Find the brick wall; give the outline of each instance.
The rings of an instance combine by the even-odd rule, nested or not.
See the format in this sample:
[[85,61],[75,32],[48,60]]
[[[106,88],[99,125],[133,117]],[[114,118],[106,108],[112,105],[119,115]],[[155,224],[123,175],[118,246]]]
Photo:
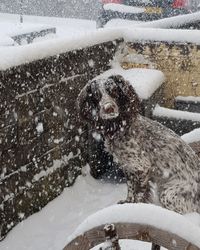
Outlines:
[[77,116],[76,105],[76,98],[80,90],[86,83],[90,79],[101,72],[108,69],[110,61],[114,54],[116,47],[116,42],[106,42],[108,43],[97,45],[92,47],[69,52],[9,69],[0,73],[0,176],[0,238],[3,238],[10,229],[20,221],[40,209],[61,192],[63,188],[72,184],[77,176],[81,172],[81,168],[85,163],[87,151],[85,143],[83,151],[82,141],[84,137],[87,137],[87,133],[82,133],[86,129]]

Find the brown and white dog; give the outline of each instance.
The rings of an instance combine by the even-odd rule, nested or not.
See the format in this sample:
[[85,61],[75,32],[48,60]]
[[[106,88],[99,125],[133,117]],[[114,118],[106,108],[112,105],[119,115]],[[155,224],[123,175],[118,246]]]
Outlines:
[[200,212],[200,188],[199,179],[200,163],[199,159],[192,149],[175,133],[164,126],[158,123],[140,115],[140,101],[132,86],[121,76],[117,75],[113,75],[105,79],[95,79],[89,82],[81,91],[78,98],[78,102],[80,117],[90,124],[93,128],[102,133],[105,139],[105,144],[107,149],[119,163],[123,170],[127,178],[128,192],[127,198],[125,202],[141,202],[157,204],[171,210],[181,213],[196,212]]

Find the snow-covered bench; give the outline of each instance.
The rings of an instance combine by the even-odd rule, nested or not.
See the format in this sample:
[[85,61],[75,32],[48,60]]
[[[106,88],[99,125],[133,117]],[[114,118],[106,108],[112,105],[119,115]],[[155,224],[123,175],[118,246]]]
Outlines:
[[[67,240],[67,244],[64,250],[85,250],[92,249],[93,247],[105,242],[105,231],[111,226],[104,228],[107,224],[115,226],[117,235],[112,235],[115,242],[119,239],[124,239],[144,241],[152,243],[152,249],[160,249],[160,246],[173,250],[181,250],[185,249],[190,250],[196,250],[200,249],[200,227],[197,225],[200,219],[199,215],[194,214],[187,217],[157,206],[149,204],[125,204],[121,205],[115,205],[101,210],[86,219]],[[109,238],[107,234],[106,247],[113,243],[109,242]],[[191,221],[195,219],[195,224]],[[118,249],[116,248],[108,248],[106,249]],[[100,249],[99,247],[94,249]]]

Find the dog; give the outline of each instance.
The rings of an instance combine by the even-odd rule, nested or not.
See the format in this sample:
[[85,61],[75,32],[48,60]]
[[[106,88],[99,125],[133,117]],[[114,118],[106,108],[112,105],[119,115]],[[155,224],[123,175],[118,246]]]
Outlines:
[[177,135],[172,131],[159,123],[141,115],[140,109],[141,103],[132,85],[119,75],[113,75],[104,79],[98,78],[91,81],[82,89],[78,97],[78,109],[81,118],[92,126],[96,131],[102,134],[105,140],[105,146],[107,151],[112,154],[114,158],[120,165],[127,179],[128,193],[125,202],[152,203],[174,211],[183,214],[191,212],[200,212],[200,190],[199,179],[200,162],[198,157],[192,149]]

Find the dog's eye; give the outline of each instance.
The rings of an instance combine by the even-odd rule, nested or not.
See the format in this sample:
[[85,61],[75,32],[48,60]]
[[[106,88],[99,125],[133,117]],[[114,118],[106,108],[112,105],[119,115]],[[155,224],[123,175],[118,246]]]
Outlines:
[[101,94],[99,90],[95,90],[93,94],[93,95],[95,98],[95,99],[99,101],[101,98]]
[[96,101],[100,101],[101,97],[101,94],[97,84],[95,83],[97,82],[93,82],[91,85],[91,95]]
[[118,94],[118,88],[116,84],[111,80],[110,80],[106,82],[105,85],[105,89],[108,94],[112,96],[117,96]]
[[101,94],[99,90],[97,89],[96,89],[92,91],[91,97],[97,101],[97,102],[101,100]]
[[112,88],[108,88],[107,90],[108,94],[112,97],[118,97],[119,95],[119,88],[118,90],[117,86],[113,85]]

